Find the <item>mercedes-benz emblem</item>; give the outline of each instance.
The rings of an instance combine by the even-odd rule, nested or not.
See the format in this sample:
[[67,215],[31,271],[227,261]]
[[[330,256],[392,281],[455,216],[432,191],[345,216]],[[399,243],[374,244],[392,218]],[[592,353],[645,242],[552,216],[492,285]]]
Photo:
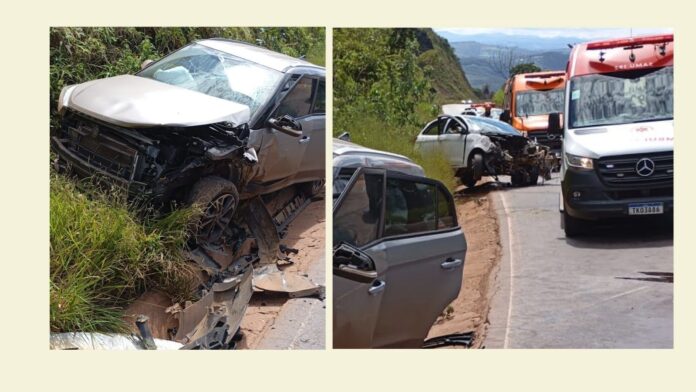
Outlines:
[[637,162],[636,166],[636,170],[637,174],[643,177],[649,176],[653,174],[655,170],[655,163],[651,159],[647,158],[642,158]]

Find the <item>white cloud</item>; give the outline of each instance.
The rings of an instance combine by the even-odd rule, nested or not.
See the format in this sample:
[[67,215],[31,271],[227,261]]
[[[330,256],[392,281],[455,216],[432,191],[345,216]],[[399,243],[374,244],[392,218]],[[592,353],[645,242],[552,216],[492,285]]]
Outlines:
[[576,37],[586,39],[600,39],[624,37],[631,35],[638,35],[668,33],[674,31],[669,28],[633,28],[631,33],[631,28],[599,28],[595,29],[589,28],[491,28],[436,28],[435,32],[448,32],[463,35],[490,34],[521,35],[527,35],[536,36],[542,38],[569,37]]

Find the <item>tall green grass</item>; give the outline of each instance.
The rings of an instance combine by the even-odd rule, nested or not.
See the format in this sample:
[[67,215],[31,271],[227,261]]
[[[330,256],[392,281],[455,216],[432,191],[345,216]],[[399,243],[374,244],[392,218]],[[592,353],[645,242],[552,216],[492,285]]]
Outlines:
[[158,289],[168,294],[175,300],[191,299],[195,278],[194,270],[186,263],[181,252],[188,238],[188,226],[197,213],[191,209],[179,209],[162,217],[134,208],[118,190],[105,192],[89,182],[78,182],[52,172],[50,186],[50,327],[52,331],[119,332],[127,328],[121,318],[123,309],[147,289]]
[[457,185],[453,170],[443,153],[430,154],[426,156],[421,154],[415,149],[415,139],[421,128],[411,125],[403,125],[399,127],[389,126],[381,119],[371,115],[366,115],[359,121],[345,128],[350,134],[352,142],[375,149],[397,153],[408,157],[423,167],[427,177],[437,179],[452,191]]

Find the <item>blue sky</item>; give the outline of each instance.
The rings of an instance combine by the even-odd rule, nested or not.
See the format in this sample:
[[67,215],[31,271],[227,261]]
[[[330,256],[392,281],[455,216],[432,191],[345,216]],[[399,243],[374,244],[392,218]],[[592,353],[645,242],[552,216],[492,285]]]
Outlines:
[[[629,36],[631,32],[631,28],[435,28],[436,32],[446,31],[462,35],[470,35],[499,33],[509,35],[527,35],[536,36],[542,38],[567,37],[576,37],[586,39],[602,39],[612,37],[622,37]],[[674,31],[670,28],[633,28],[633,35],[638,35],[668,33]]]

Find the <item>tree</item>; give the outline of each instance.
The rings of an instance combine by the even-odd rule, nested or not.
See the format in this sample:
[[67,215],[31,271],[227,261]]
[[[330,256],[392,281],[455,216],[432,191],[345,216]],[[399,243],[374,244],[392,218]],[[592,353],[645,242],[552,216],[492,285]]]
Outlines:
[[542,71],[540,67],[539,67],[535,64],[531,62],[527,62],[529,63],[521,63],[514,66],[509,70],[509,75],[512,76],[519,74],[526,73],[538,72]]
[[505,79],[509,78],[511,69],[517,64],[529,62],[529,59],[519,54],[517,48],[513,47],[506,47],[496,51],[486,60],[489,66],[496,74]]

